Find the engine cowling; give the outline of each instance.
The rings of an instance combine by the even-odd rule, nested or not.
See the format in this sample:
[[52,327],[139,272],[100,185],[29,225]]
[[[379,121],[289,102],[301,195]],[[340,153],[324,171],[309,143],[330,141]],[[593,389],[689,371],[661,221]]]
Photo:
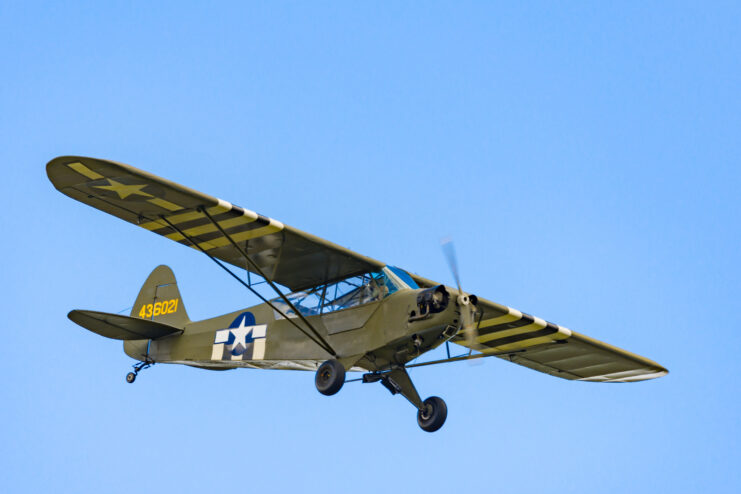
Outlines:
[[441,312],[447,308],[450,300],[450,295],[443,285],[438,286],[421,291],[417,296],[417,311],[413,311],[410,315],[410,321],[419,320],[427,317],[432,314]]

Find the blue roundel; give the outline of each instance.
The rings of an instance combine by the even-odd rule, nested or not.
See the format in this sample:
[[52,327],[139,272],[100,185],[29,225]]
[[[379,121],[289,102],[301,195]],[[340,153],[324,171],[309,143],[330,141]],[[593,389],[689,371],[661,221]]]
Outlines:
[[[245,335],[244,339],[238,343],[234,332],[230,331],[227,340],[227,345],[232,346],[231,354],[236,356],[244,353],[246,349],[246,345],[254,341],[250,334]],[[250,312],[245,312],[241,314],[230,324],[229,329],[233,329],[248,326],[255,326],[255,316]]]
[[254,315],[250,312],[245,312],[236,317],[235,320],[230,324],[229,328],[236,328],[242,326],[242,325],[247,326],[254,326],[256,321]]

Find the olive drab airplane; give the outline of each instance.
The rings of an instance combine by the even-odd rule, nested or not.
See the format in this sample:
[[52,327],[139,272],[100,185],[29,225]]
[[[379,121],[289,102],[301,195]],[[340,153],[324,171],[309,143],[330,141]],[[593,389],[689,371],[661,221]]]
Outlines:
[[[427,432],[438,430],[447,418],[447,406],[439,396],[421,399],[406,370],[412,367],[494,356],[563,379],[599,382],[635,382],[664,376],[668,371],[653,361],[512,308],[477,297],[462,291],[451,243],[445,247],[457,286],[446,286],[367,257],[244,208],[114,161],[65,155],[51,160],[45,169],[54,187],[65,195],[205,254],[263,301],[258,305],[202,321],[190,321],[172,270],[165,265],[154,268],[141,289],[129,316],[86,310],[72,310],[67,317],[79,325],[102,336],[123,341],[124,352],[138,362],[125,379],[131,384],[141,370],[155,363],[183,364],[213,371],[237,368],[314,370],[317,391],[330,396],[342,389],[348,371],[363,372],[358,381],[382,384],[393,394],[402,394],[417,410],[418,425]],[[422,354],[445,344],[448,358],[415,363]],[[266,298],[253,287],[258,279],[276,292],[274,298]],[[449,342],[466,348],[461,355],[451,356]],[[231,266],[247,271],[242,278]]]

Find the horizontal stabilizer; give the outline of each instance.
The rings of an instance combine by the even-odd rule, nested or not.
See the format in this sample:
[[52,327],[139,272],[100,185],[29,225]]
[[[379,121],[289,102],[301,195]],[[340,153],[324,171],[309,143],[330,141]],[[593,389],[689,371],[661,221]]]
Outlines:
[[183,332],[181,329],[165,324],[145,319],[101,312],[82,310],[73,310],[68,314],[68,318],[82,327],[107,338],[122,340],[155,339],[174,334],[179,334]]

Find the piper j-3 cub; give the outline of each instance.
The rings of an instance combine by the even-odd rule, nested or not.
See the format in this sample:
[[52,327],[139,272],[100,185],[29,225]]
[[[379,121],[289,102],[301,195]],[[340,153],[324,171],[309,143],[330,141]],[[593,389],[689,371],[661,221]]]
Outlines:
[[[48,162],[46,169],[53,186],[65,195],[203,253],[261,299],[263,303],[204,321],[189,320],[171,268],[159,265],[145,281],[129,316],[84,310],[72,310],[67,316],[78,325],[108,338],[123,340],[124,352],[138,362],[125,379],[132,384],[141,370],[155,363],[175,363],[213,370],[240,368],[315,370],[315,386],[324,396],[336,394],[346,381],[346,371],[362,371],[362,383],[379,382],[393,394],[402,394],[417,410],[418,425],[425,431],[437,431],[446,420],[447,406],[439,396],[421,399],[406,370],[411,367],[494,356],[564,379],[603,382],[634,382],[664,376],[668,371],[653,361],[593,339],[553,323],[462,291],[451,244],[447,250],[457,287],[446,286],[367,257],[254,212],[169,181],[127,165],[105,160],[65,155]],[[449,342],[468,348],[467,353],[435,361],[413,363],[422,354]],[[253,276],[261,278],[276,294],[269,300],[255,289]],[[246,281],[228,266],[246,270]]]

